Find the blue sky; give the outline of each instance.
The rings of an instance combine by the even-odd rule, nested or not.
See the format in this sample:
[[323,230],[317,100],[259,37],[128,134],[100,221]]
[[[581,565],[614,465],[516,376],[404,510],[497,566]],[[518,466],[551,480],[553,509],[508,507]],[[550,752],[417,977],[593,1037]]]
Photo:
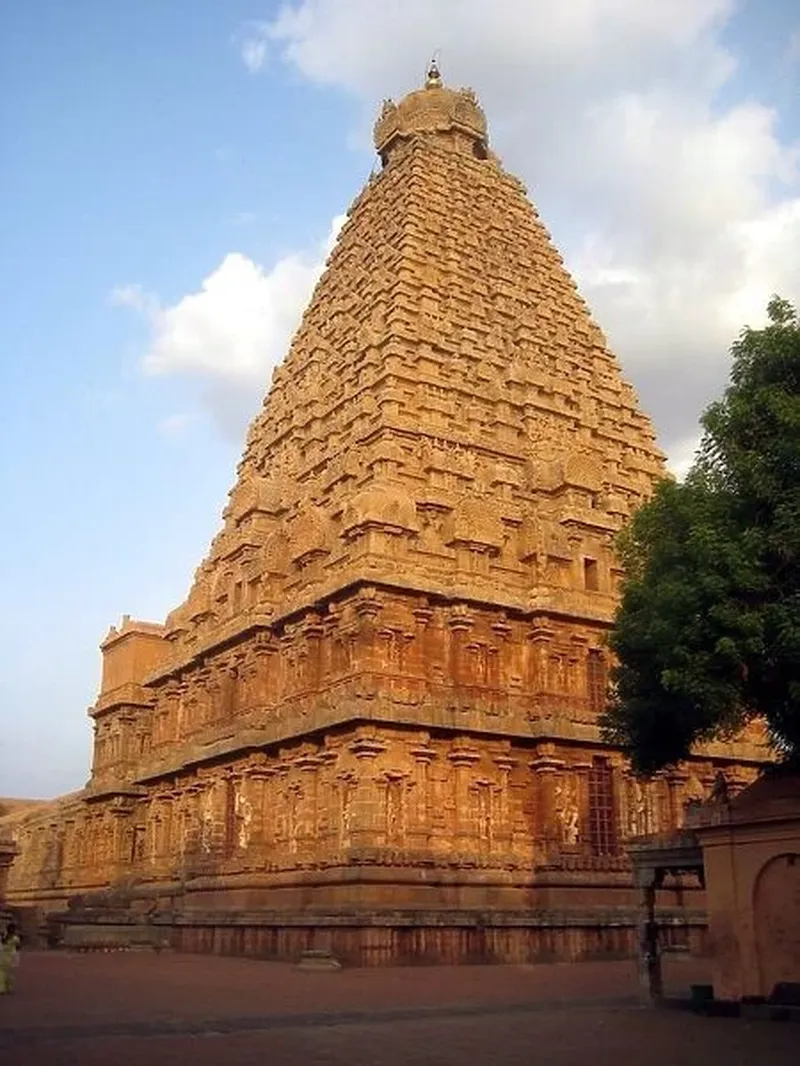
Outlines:
[[[676,0],[673,22],[635,29],[658,77],[633,65],[606,84],[602,64],[563,58],[575,31],[558,23],[530,30],[538,56],[520,55],[517,18],[530,18],[530,5],[462,3],[364,4],[364,0],[309,0],[282,17],[278,4],[224,0],[140,0],[135,4],[83,0],[4,3],[0,12],[0,286],[0,382],[4,403],[0,445],[0,487],[5,505],[0,537],[0,715],[0,794],[47,796],[80,786],[88,776],[90,728],[84,712],[95,696],[99,673],[98,642],[123,613],[158,621],[181,600],[214,532],[243,442],[245,415],[256,409],[287,330],[268,316],[243,342],[253,364],[229,376],[222,346],[181,348],[174,326],[192,310],[182,301],[239,252],[256,300],[271,291],[278,264],[303,263],[287,280],[300,304],[309,290],[334,218],[347,208],[373,166],[367,127],[383,96],[413,88],[433,46],[484,99],[500,153],[524,178],[645,398],[657,399],[674,351],[696,366],[697,313],[664,329],[651,297],[680,274],[678,254],[694,262],[691,237],[703,230],[746,245],[738,275],[728,277],[731,254],[720,246],[720,270],[709,260],[711,330],[693,403],[655,414],[668,446],[683,457],[701,404],[724,378],[724,350],[734,322],[800,266],[786,233],[800,219],[792,147],[799,137],[800,12],[781,0],[738,5],[695,0],[706,12]],[[632,134],[618,144],[619,171],[598,153],[575,153],[581,121],[599,131],[633,99],[660,111],[644,146]],[[722,167],[721,155],[733,170],[712,171],[708,180],[728,191],[701,217],[693,215],[702,189],[693,167]],[[597,0],[598,19],[587,28],[599,48],[620,28],[606,24],[608,4]],[[687,144],[685,172],[652,190],[675,163],[663,146]],[[666,222],[691,215],[683,252]],[[630,220],[628,180],[649,191]],[[721,54],[734,65],[715,79],[707,74]],[[222,296],[202,321],[228,313]],[[240,327],[233,320],[219,327],[228,338]],[[403,34],[392,28],[404,11]]]
[[[115,285],[142,280],[168,301],[193,287],[233,247],[268,262],[290,247],[312,243],[362,180],[365,164],[342,146],[348,106],[332,92],[320,92],[279,71],[254,79],[241,61],[234,38],[242,23],[265,10],[250,4],[210,2],[170,3],[113,4],[83,1],[5,5],[2,18],[5,162],[0,173],[0,282],[5,296],[0,328],[2,391],[6,398],[0,473],[6,506],[0,546],[3,574],[0,771],[0,794],[47,794],[81,784],[87,762],[88,729],[83,710],[93,699],[99,667],[98,641],[122,611],[158,619],[181,598],[215,528],[240,448],[202,421],[187,436],[168,438],[158,427],[179,402],[174,383],[141,375],[137,365],[146,334],[142,324],[108,299]],[[309,163],[311,156],[326,158],[324,181]]]

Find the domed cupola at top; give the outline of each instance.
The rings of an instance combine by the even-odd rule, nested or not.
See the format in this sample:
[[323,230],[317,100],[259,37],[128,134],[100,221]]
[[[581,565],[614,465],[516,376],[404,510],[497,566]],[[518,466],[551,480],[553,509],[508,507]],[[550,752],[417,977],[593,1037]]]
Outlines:
[[434,135],[447,138],[456,146],[462,147],[480,158],[485,158],[488,152],[488,135],[486,117],[474,93],[469,87],[456,90],[444,86],[437,64],[433,61],[428,70],[424,87],[408,94],[397,103],[386,99],[374,128],[374,143],[384,165],[388,162],[394,147],[420,135]]

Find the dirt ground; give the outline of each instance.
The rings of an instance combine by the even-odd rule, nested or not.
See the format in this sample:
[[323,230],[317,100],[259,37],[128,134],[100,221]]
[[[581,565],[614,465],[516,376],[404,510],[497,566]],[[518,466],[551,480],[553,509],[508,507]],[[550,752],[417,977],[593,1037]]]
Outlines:
[[[234,958],[144,953],[98,954],[25,953],[14,996],[0,998],[0,1063],[4,1066],[133,1066],[285,1064],[339,1066],[471,1066],[475,1064],[561,1066],[591,1062],[593,1066],[616,1066],[635,1061],[653,1066],[747,1066],[797,1064],[800,1041],[796,1025],[736,1019],[714,1019],[640,1006],[635,966],[625,962],[567,964],[518,967],[480,966],[303,972],[292,965]],[[666,966],[667,990],[675,994],[707,978],[703,963],[671,959]]]

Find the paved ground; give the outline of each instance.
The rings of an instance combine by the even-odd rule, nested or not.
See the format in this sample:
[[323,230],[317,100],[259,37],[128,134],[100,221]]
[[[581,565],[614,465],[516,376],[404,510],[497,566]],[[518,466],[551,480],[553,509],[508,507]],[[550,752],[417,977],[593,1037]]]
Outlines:
[[[762,1061],[772,1066],[797,1063],[797,1026],[776,1023],[702,1018],[679,1012],[645,1010],[638,1005],[635,969],[629,962],[520,967],[417,968],[307,973],[282,964],[219,957],[139,954],[83,955],[25,953],[15,996],[0,998],[0,1063],[4,1066],[217,1066],[294,1066],[518,1066],[620,1065],[635,1060],[654,1066],[753,1066]],[[667,988],[675,992],[707,977],[701,964],[677,960],[667,966]]]

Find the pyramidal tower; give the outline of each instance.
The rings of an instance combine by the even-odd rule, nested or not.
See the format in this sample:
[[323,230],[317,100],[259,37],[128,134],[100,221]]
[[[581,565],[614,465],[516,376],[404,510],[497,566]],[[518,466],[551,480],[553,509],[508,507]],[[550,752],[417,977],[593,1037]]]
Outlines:
[[[184,602],[160,625],[125,620],[106,639],[91,778],[85,789],[19,821],[10,896],[58,910],[72,897],[104,893],[119,907],[147,898],[175,947],[288,954],[319,945],[359,962],[486,956],[520,961],[546,954],[567,957],[599,944],[618,952],[634,937],[634,902],[624,847],[625,837],[676,825],[685,799],[704,795],[720,767],[734,767],[732,751],[720,747],[694,765],[644,784],[631,778],[620,754],[602,745],[597,725],[606,686],[605,635],[613,618],[620,572],[612,549],[615,535],[664,470],[652,429],[521,185],[490,152],[485,115],[472,91],[446,88],[433,65],[423,88],[383,107],[374,129],[381,168],[357,197],[288,352],[250,429],[221,526]],[[73,905],[71,936],[92,923]]]
[[[610,549],[613,534],[663,470],[653,432],[522,188],[489,151],[485,118],[472,92],[446,89],[433,66],[425,87],[395,104],[386,102],[374,130],[382,167],[355,202],[283,365],[276,370],[261,413],[253,423],[221,529],[185,603],[167,620],[165,675],[177,676],[204,654],[249,632],[315,632],[295,648],[296,692],[310,695],[295,707],[268,682],[287,730],[308,726],[320,711],[315,697],[328,689],[325,705],[355,719],[353,695],[340,701],[333,693],[345,677],[398,673],[387,686],[377,680],[370,704],[387,702],[398,685],[416,695],[410,706],[432,706],[435,685],[482,677],[511,714],[516,676],[523,706],[532,696],[534,680],[502,653],[496,623],[510,612],[543,619],[565,616],[598,639],[613,610],[616,572]],[[334,629],[350,633],[357,617],[359,633],[373,632],[369,661],[363,638],[347,638],[347,671],[333,665]],[[464,633],[453,645],[433,653],[432,631]],[[454,652],[478,644],[481,655]],[[436,615],[423,625],[419,611]]]

